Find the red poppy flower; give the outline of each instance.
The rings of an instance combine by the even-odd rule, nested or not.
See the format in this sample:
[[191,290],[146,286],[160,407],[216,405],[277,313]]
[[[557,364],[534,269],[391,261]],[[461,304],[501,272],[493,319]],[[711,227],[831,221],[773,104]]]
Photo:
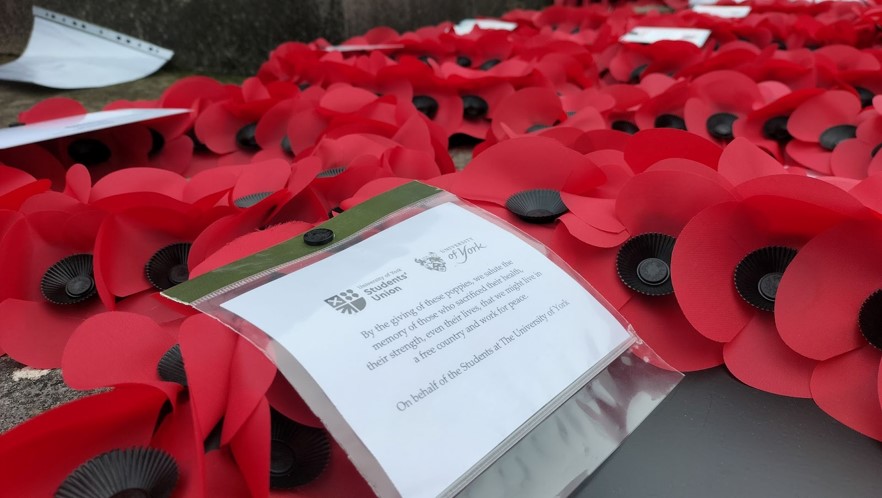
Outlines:
[[882,95],[882,70],[862,70],[840,71],[837,75],[837,79],[848,88],[853,89],[858,95],[864,108],[871,107],[876,96]]
[[446,75],[455,74],[471,79],[485,77],[489,75],[500,76],[499,66],[510,60],[513,49],[513,44],[509,38],[509,32],[502,30],[483,30],[477,28],[464,37],[449,33],[442,35],[442,44],[445,38],[448,38],[452,50],[448,55],[444,55],[438,60],[442,73]]
[[694,217],[682,231],[673,252],[672,275],[678,301],[685,316],[699,332],[712,340],[724,343],[724,360],[730,371],[745,384],[773,393],[798,397],[810,397],[810,377],[816,362],[795,353],[782,342],[776,331],[772,311],[775,307],[777,285],[788,264],[808,240],[843,220],[866,212],[855,199],[841,189],[815,179],[794,175],[762,176],[737,186],[736,193],[742,200],[711,206]]
[[787,131],[795,138],[786,145],[786,153],[800,165],[822,174],[828,175],[832,173],[831,164],[831,154],[842,141],[855,137],[857,127],[862,106],[859,98],[854,93],[838,90],[831,90],[806,100],[792,112],[787,122]]
[[195,130],[198,140],[214,153],[225,155],[234,154],[224,159],[234,163],[245,163],[260,149],[255,137],[257,123],[264,113],[279,101],[295,97],[299,91],[295,85],[281,82],[264,85],[256,78],[248,78],[242,85],[241,90],[229,99],[210,104],[198,117],[195,124]]
[[820,89],[812,88],[811,89],[797,90],[747,114],[743,119],[737,119],[733,125],[733,134],[737,137],[743,137],[772,154],[780,161],[784,161],[784,148],[793,138],[787,127],[792,112],[806,101],[824,92]]
[[545,88],[526,88],[508,95],[499,102],[499,109],[493,116],[491,127],[495,139],[500,140],[534,132],[554,126],[566,120],[567,116],[562,107],[560,99],[553,90]]
[[[45,191],[51,187],[51,182],[47,179],[38,180],[26,172],[14,167],[10,167],[0,164],[0,209],[5,210],[17,210],[25,200],[32,196]],[[2,237],[2,232],[0,232],[0,237]]]
[[623,226],[612,214],[613,200],[596,197],[596,189],[604,183],[605,175],[601,169],[580,154],[551,139],[538,137],[518,137],[492,146],[476,157],[466,169],[452,176],[449,184],[451,192],[472,201],[479,201],[484,208],[514,224],[539,240],[547,242],[557,221],[565,224],[574,235],[587,243],[603,247],[615,246],[627,237]]
[[609,73],[617,82],[636,84],[646,75],[656,72],[675,74],[679,71],[698,62],[704,57],[702,49],[692,43],[683,41],[660,41],[650,44],[624,43],[620,45],[618,52],[609,63]]
[[690,82],[681,81],[672,85],[659,94],[651,97],[638,108],[634,116],[635,123],[640,130],[647,130],[655,128],[669,128],[686,130],[686,123],[684,117],[684,107],[691,94]]
[[458,88],[462,106],[462,120],[454,132],[475,138],[484,139],[490,126],[490,121],[496,111],[500,109],[500,104],[505,97],[514,92],[513,86],[506,81],[495,82],[491,80],[470,80],[456,81],[452,79],[451,83]]
[[811,396],[824,411],[851,428],[876,439],[882,440],[882,391],[879,373],[880,369],[882,338],[879,333],[880,287],[882,268],[872,257],[874,248],[882,247],[882,227],[878,220],[862,220],[842,223],[819,235],[807,243],[792,262],[780,283],[775,308],[775,318],[781,338],[796,352],[819,362],[811,377]]
[[657,164],[626,182],[615,202],[615,215],[626,228],[629,239],[617,247],[607,249],[588,246],[571,236],[561,226],[557,229],[551,247],[591,283],[634,327],[640,337],[668,363],[678,370],[691,371],[708,368],[722,364],[722,344],[706,338],[697,332],[684,317],[674,296],[676,292],[671,283],[671,253],[681,229],[696,214],[709,206],[735,199],[726,180],[703,165],[688,161],[668,160]]
[[207,212],[186,204],[162,206],[144,203],[110,215],[103,221],[97,233],[94,245],[94,273],[98,292],[107,307],[113,310],[116,297],[124,297],[150,289],[164,290],[189,279],[188,254],[193,241],[207,226],[223,213],[217,210]]
[[77,488],[88,491],[103,492],[96,485],[108,495],[134,490],[147,490],[151,493],[168,493],[177,485],[178,465],[166,452],[149,449],[158,417],[166,397],[152,387],[124,386],[109,392],[97,394],[68,403],[34,418],[0,436],[0,451],[4,464],[0,470],[4,491],[12,496],[56,496],[62,489]]
[[737,138],[727,145],[719,159],[718,170],[732,185],[737,185],[760,177],[767,176],[787,174],[788,170],[765,151],[761,149],[745,138]]
[[[878,109],[871,116],[867,116],[856,128],[855,138],[843,140],[834,150],[831,156],[831,170],[836,175],[842,177],[861,179],[878,172],[882,171],[882,154],[878,153],[882,146],[882,114],[878,114]],[[879,104],[877,108],[882,108],[882,96],[875,99]]]
[[[182,118],[171,117],[171,121],[161,120],[151,124],[137,123],[60,138],[43,144],[62,164],[68,166],[79,163],[88,167],[93,178],[100,178],[115,170],[135,166],[145,166],[149,164],[175,170],[183,169],[192,149],[187,140],[180,140]],[[27,111],[20,114],[19,119],[25,124],[54,119],[85,114],[87,110],[76,101],[64,98],[53,98],[42,101]],[[169,133],[168,137],[153,127],[164,129]],[[169,149],[164,149],[168,139]]]
[[818,72],[813,54],[809,49],[774,50],[771,46],[761,52],[752,62],[748,62],[739,66],[737,70],[744,73],[756,82],[775,81],[782,83],[794,90],[813,88],[817,86]]
[[380,77],[387,78],[398,78],[408,80],[412,87],[412,91],[398,90],[394,93],[399,100],[403,101],[410,97],[414,106],[433,122],[437,124],[447,132],[448,136],[453,134],[460,126],[463,119],[463,103],[454,87],[447,82],[440,79],[431,68],[413,58],[403,58],[397,66],[392,66],[380,72]]
[[755,82],[741,73],[734,71],[714,71],[696,78],[692,83],[693,96],[686,101],[684,108],[684,116],[687,130],[702,137],[726,143],[734,139],[733,126],[736,121],[743,118],[756,108],[761,106],[763,99],[759,89]]
[[65,167],[52,153],[39,144],[29,144],[7,149],[0,150],[0,164],[18,169],[39,180],[49,180],[52,189],[59,191],[64,190]]

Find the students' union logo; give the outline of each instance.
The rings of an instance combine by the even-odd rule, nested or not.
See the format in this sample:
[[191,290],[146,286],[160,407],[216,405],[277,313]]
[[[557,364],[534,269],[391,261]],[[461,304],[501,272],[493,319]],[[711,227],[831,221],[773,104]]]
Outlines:
[[439,256],[434,253],[430,253],[429,255],[423,258],[416,258],[415,262],[419,264],[425,268],[429,270],[444,272],[446,271],[446,264],[444,260]]
[[354,314],[365,309],[366,305],[366,300],[350,289],[324,300],[327,304],[343,314]]

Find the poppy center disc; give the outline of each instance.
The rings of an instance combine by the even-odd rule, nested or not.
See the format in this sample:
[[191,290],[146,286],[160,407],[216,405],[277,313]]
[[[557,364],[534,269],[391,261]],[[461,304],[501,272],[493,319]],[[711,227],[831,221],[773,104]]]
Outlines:
[[644,284],[655,286],[660,285],[667,281],[670,275],[670,269],[667,263],[660,258],[651,257],[639,262],[637,269],[637,276]]
[[861,334],[867,342],[876,348],[882,350],[882,288],[874,292],[865,300],[860,309],[858,317],[858,323]]

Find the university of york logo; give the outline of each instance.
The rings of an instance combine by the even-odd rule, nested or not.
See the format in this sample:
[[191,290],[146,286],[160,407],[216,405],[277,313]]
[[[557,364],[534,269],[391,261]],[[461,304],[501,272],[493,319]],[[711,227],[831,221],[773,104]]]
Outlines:
[[328,298],[324,300],[327,304],[343,314],[354,314],[365,309],[367,301],[353,290],[349,289],[341,293]]
[[439,256],[434,253],[430,253],[429,255],[424,258],[416,258],[415,261],[417,263],[429,270],[444,272],[446,271],[446,264],[444,260]]

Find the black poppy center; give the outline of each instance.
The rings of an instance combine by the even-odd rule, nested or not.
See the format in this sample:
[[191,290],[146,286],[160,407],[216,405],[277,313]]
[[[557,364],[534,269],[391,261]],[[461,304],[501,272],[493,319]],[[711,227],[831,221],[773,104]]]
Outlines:
[[81,138],[71,142],[68,146],[68,154],[73,161],[88,166],[94,166],[105,162],[109,160],[111,156],[111,151],[109,147],[99,140],[92,138]]
[[148,128],[151,136],[151,148],[147,155],[153,156],[160,152],[164,148],[165,144],[165,139],[163,135],[159,132],[152,128]]
[[763,125],[762,133],[765,137],[776,141],[780,143],[784,143],[789,142],[793,138],[787,129],[787,126],[789,118],[788,116],[775,116],[766,121]]
[[176,243],[164,247],[158,250],[150,259],[145,266],[145,275],[147,279],[153,286],[159,290],[165,290],[188,280],[189,276],[187,261],[191,244],[189,243]]
[[529,127],[526,131],[527,133],[531,133],[545,129],[549,128],[551,126],[544,124],[538,123]]
[[287,135],[282,138],[280,145],[281,148],[287,155],[291,156],[295,155],[291,146],[290,140]]
[[286,443],[282,441],[274,440],[271,443],[271,472],[274,474],[286,474],[290,472],[294,469],[296,458],[293,449]]
[[434,119],[439,109],[439,105],[436,99],[429,96],[419,95],[412,98],[412,102],[419,112],[423,113],[425,115],[430,119]]
[[482,70],[486,71],[491,69],[497,65],[501,63],[502,62],[498,59],[493,58],[486,61],[479,66],[479,69]]
[[191,140],[193,144],[194,152],[205,152],[209,149],[207,147],[197,136],[194,128],[190,128],[186,133],[186,134]]
[[330,178],[338,176],[346,170],[346,166],[341,166],[343,167],[338,167],[332,168],[319,172],[316,176],[316,178]]
[[151,498],[147,490],[139,489],[128,489],[114,494],[111,498]]
[[91,254],[77,254],[65,258],[52,265],[44,274],[40,283],[41,293],[48,302],[61,305],[74,304],[82,302],[94,296],[96,292],[93,271],[93,259]]
[[90,276],[84,275],[78,275],[69,280],[65,285],[65,293],[72,298],[81,298],[91,293],[95,287],[94,280]]
[[244,149],[258,149],[260,148],[256,140],[256,129],[257,123],[250,123],[239,129],[236,135],[236,140],[239,146]]
[[256,193],[250,194],[236,198],[233,202],[236,207],[242,208],[246,208],[251,207],[270,196],[273,193],[269,192],[260,192]]
[[473,120],[485,117],[489,109],[488,103],[481,97],[473,95],[466,95],[462,97],[463,107],[463,116],[467,119]]
[[58,498],[104,497],[113,498],[169,498],[178,483],[179,473],[176,461],[168,454],[161,450],[143,447],[135,447],[122,450],[114,450],[101,454],[79,466],[59,486],[54,496]]
[[636,67],[631,72],[629,77],[630,83],[634,84],[639,83],[643,73],[645,72],[648,67],[648,64],[644,64]]
[[658,233],[646,233],[628,239],[619,249],[616,259],[616,271],[622,283],[632,290],[645,295],[654,296],[661,296],[671,294],[673,289],[670,264],[673,249],[676,239],[669,235]]
[[182,353],[179,344],[176,344],[167,350],[160,359],[157,365],[157,374],[161,380],[169,382],[174,382],[186,387],[188,384]]
[[686,130],[685,120],[681,117],[670,114],[662,114],[657,116],[654,122],[654,126],[657,128],[671,128],[675,129]]
[[462,67],[467,67],[465,68],[471,67],[472,63],[472,61],[469,57],[462,55],[456,57],[456,64]]
[[733,129],[733,123],[737,120],[737,116],[733,114],[724,112],[714,114],[709,117],[706,122],[706,127],[709,134],[713,137],[720,140],[734,140]]
[[796,249],[780,246],[768,246],[753,251],[744,257],[735,268],[734,275],[734,283],[737,291],[744,301],[757,308],[766,311],[774,311],[776,296],[779,285],[784,272],[797,253]]
[[568,209],[562,199],[559,191],[547,189],[536,189],[534,190],[528,190],[517,193],[508,198],[506,202],[506,208],[521,219],[529,223],[538,224],[550,223],[568,211]]
[[611,123],[611,129],[619,131],[629,134],[633,134],[638,133],[639,129],[637,125],[629,121],[621,120],[616,120]]
[[660,258],[651,257],[641,261],[637,267],[637,276],[645,284],[654,286],[661,285],[669,279],[670,275],[670,269],[669,264]]
[[869,107],[873,105],[873,101],[875,94],[867,88],[856,86],[855,89],[860,99],[862,107]]
[[305,426],[297,423],[273,410],[271,420],[270,487],[274,489],[288,489],[306,484],[317,478],[324,470],[328,462],[330,454],[330,445],[327,435],[323,430]]
[[168,277],[170,282],[176,285],[184,282],[189,279],[189,271],[185,262],[174,266],[170,269],[168,273]]
[[878,349],[882,349],[882,288],[874,292],[865,300],[860,309],[858,317],[858,323],[860,331],[867,342]]
[[819,144],[828,151],[832,151],[841,141],[856,137],[856,126],[852,125],[836,125],[825,130],[819,137]]

